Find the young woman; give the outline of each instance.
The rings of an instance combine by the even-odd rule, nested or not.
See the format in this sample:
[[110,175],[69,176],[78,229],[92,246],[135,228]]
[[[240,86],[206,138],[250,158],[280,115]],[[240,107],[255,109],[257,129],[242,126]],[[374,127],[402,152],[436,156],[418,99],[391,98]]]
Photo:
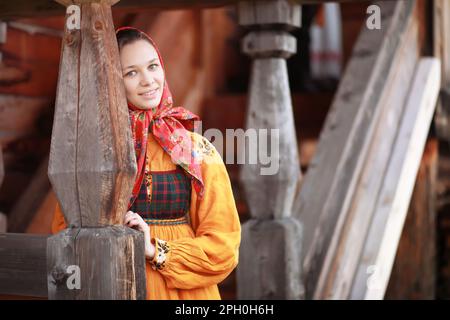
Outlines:
[[[228,174],[219,153],[207,139],[192,131],[194,121],[200,118],[182,107],[173,107],[173,100],[166,80],[162,59],[154,41],[140,30],[123,26],[116,31],[126,93],[130,115],[130,121],[138,169],[127,213],[124,218],[124,224],[143,232],[145,240],[147,299],[221,299],[217,284],[226,278],[236,266],[238,262],[241,228]],[[58,204],[52,226],[53,234],[67,227]]]

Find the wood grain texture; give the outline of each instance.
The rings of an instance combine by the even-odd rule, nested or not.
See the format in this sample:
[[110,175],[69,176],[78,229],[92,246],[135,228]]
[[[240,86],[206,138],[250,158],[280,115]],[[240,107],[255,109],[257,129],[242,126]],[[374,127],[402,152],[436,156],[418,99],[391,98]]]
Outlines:
[[443,140],[450,141],[450,60],[450,2],[443,0],[435,0],[433,3],[433,55],[441,60],[442,91],[440,100],[437,107],[434,119],[437,135]]
[[378,101],[384,90],[388,90],[385,77],[394,66],[393,56],[402,45],[405,33],[412,20],[416,1],[398,1],[394,2],[377,2],[382,9],[383,28],[374,32],[363,27],[355,46],[352,57],[347,67],[321,133],[316,153],[303,180],[301,189],[295,199],[293,212],[303,225],[305,234],[303,244],[303,268],[307,298],[312,298],[327,251],[332,239],[333,233],[340,216],[347,212],[359,176],[381,112],[381,107]]
[[316,299],[347,299],[351,288],[351,284],[358,264],[360,255],[371,220],[377,195],[381,187],[384,176],[383,174],[388,166],[396,135],[399,127],[414,75],[416,66],[419,59],[418,22],[413,19],[403,35],[402,43],[392,58],[395,67],[391,68],[385,78],[385,87],[378,101],[381,112],[375,128],[373,139],[366,154],[361,174],[357,182],[348,211],[340,215],[326,256],[314,297]]
[[7,294],[40,297],[47,297],[46,262],[46,251],[47,235],[31,235],[8,233],[0,234],[0,294]]
[[81,213],[79,208],[76,170],[77,166],[76,162],[77,146],[77,126],[79,102],[79,53],[81,45],[81,30],[70,31],[65,28],[62,47],[56,96],[56,100],[49,159],[48,173],[51,184],[60,204],[68,225],[81,226]]
[[243,26],[256,26],[261,27],[261,25],[284,25],[289,28],[300,27],[301,23],[301,8],[295,2],[284,0],[279,0],[275,1],[241,1],[238,3],[239,9],[239,24]]
[[[49,172],[53,187],[69,224],[76,226],[96,226],[120,224],[126,211],[136,170],[136,165],[130,130],[128,110],[120,67],[119,54],[113,26],[110,5],[95,3],[86,3],[81,6],[82,19],[81,30],[72,35],[66,32],[68,39],[74,40],[64,46],[58,90],[61,99],[57,101],[57,109],[55,113],[55,123],[52,138]],[[69,94],[71,98],[67,101]]]
[[[286,32],[287,26],[300,24],[300,17],[294,13],[299,11],[298,5],[287,5],[284,1],[268,2],[254,2],[250,7],[242,6],[238,8],[245,16],[254,9],[264,11],[264,20],[255,22],[260,26],[268,21],[282,22],[284,31],[274,27],[269,31],[252,31],[244,40],[244,52],[252,57],[251,75],[245,128],[253,143],[244,143],[245,150],[238,150],[238,155],[245,155],[241,167],[240,177],[252,218],[244,225],[240,252],[241,262],[237,272],[238,280],[238,299],[303,299],[303,287],[301,282],[300,247],[302,231],[300,224],[291,218],[293,201],[301,176],[296,134],[286,62],[285,58],[296,52],[295,38]],[[286,4],[285,11],[280,15],[276,8]],[[261,156],[271,155],[268,164]]]
[[[49,299],[76,300],[94,299],[109,300],[141,300],[146,298],[145,262],[143,234],[127,227],[119,226],[97,228],[79,228],[66,229],[56,235],[50,237],[48,241],[47,252],[48,259],[47,268]],[[80,284],[80,289],[69,289],[67,283],[71,281],[68,266],[79,266]]]
[[263,300],[274,299],[302,299],[304,293],[303,288],[298,281],[293,281],[293,279],[298,279],[301,273],[300,264],[301,253],[297,244],[301,242],[302,228],[299,222],[291,218],[275,220],[260,220],[252,219],[248,221],[243,225],[242,238],[242,243],[240,247],[240,260],[237,270],[237,279],[238,295],[239,299]]
[[388,282],[407,212],[429,129],[435,108],[440,87],[440,61],[435,58],[422,58],[417,68],[400,127],[396,139],[390,162],[385,174],[382,187],[377,197],[373,219],[369,229],[365,244],[352,288],[351,299],[383,299]]
[[416,299],[426,299],[431,300],[436,298],[437,261],[436,236],[437,214],[436,205],[438,162],[438,140],[429,138],[425,147],[425,151],[421,161],[408,211],[399,244],[385,296],[385,299],[405,299],[409,300]]

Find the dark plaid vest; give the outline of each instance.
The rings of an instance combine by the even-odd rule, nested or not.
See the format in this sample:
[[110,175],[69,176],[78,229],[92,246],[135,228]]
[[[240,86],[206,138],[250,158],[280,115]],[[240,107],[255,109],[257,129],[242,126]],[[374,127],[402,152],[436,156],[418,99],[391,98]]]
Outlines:
[[152,181],[152,189],[151,202],[148,201],[147,188],[143,180],[138,196],[129,210],[139,213],[143,219],[175,219],[183,217],[188,213],[190,207],[191,193],[191,181],[182,168],[178,166],[175,170],[167,171],[151,171]]

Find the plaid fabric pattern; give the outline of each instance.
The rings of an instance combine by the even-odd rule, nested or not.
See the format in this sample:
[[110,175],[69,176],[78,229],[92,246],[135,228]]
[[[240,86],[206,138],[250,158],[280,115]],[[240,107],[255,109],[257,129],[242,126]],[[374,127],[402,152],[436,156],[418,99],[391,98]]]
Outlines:
[[156,171],[150,172],[152,176],[152,187],[151,200],[149,203],[145,183],[142,183],[138,196],[129,210],[139,213],[145,219],[175,219],[180,218],[186,215],[190,207],[191,191],[191,179],[186,175],[181,167],[177,166],[176,170],[158,172]]

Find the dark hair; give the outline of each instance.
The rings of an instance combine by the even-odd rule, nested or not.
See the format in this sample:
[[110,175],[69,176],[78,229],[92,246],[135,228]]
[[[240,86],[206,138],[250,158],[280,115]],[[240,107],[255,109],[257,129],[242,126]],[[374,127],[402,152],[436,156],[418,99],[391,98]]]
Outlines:
[[138,30],[132,29],[125,29],[118,31],[116,34],[119,50],[121,50],[125,45],[133,43],[139,40],[144,40],[153,45],[149,39],[148,40],[147,36]]

